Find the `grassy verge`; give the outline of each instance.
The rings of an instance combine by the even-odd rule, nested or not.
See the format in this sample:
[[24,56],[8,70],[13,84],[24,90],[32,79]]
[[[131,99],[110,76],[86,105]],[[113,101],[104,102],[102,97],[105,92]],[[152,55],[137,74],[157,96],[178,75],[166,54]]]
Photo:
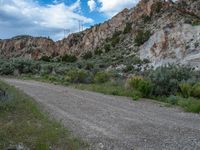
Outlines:
[[24,80],[31,80],[43,82],[57,84],[61,85],[65,85],[67,86],[71,84],[72,83],[66,82],[65,82],[61,79],[63,78],[58,77],[55,79],[56,78],[51,78],[44,76],[29,75],[24,75],[15,77],[11,76],[3,76],[6,77],[14,78]]
[[[102,93],[107,94],[120,96],[124,96],[131,97],[135,100],[136,100],[142,97],[141,96],[138,92],[129,90],[119,85],[113,85],[109,83],[104,83],[106,84],[73,84],[72,87],[77,88],[83,90],[93,91]],[[171,96],[167,97],[148,97],[150,98],[168,104],[168,106],[178,106],[184,109],[185,111],[190,112],[196,113],[200,113],[200,100],[192,97],[186,98],[184,98],[180,96]]]
[[122,96],[131,97],[135,100],[138,100],[140,97],[140,93],[139,93],[136,91],[129,90],[122,86],[118,84],[114,84],[107,82],[108,83],[98,84],[72,84],[70,85],[71,87],[79,89],[84,90],[92,91],[102,93],[107,95],[111,95]]
[[6,84],[0,81],[0,87],[1,91],[6,91],[5,96],[0,96],[0,149],[5,149],[9,148],[12,149],[16,149],[16,147],[23,147],[26,149],[47,150],[50,149],[65,149],[74,150],[83,149],[88,146],[80,140],[74,137],[62,126],[58,123],[52,120],[44,114],[39,110],[37,104],[29,97],[13,87]]
[[95,83],[87,84],[75,83],[77,84],[63,82],[58,80],[49,80],[49,79],[37,76],[38,77],[32,76],[22,76],[18,78],[20,79],[27,80],[34,80],[44,82],[57,84],[69,86],[73,88],[79,89],[82,90],[92,91],[102,93],[107,95],[124,96],[133,98],[133,100],[139,100],[137,99],[141,98],[141,94],[139,92],[131,90],[128,89],[123,86],[126,83],[114,83],[110,82],[102,83]]
[[158,101],[163,102],[167,104],[169,105],[167,106],[178,106],[182,108],[187,112],[200,113],[200,100],[192,97],[186,98],[184,98],[180,96],[172,96],[174,95],[167,97],[152,97],[152,99],[154,99]]

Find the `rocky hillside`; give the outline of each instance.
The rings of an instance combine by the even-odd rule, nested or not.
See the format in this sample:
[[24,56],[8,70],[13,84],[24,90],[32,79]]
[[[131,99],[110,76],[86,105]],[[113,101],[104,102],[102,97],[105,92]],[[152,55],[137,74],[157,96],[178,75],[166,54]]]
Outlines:
[[51,56],[55,54],[56,54],[57,47],[55,42],[50,39],[45,38],[41,37],[37,37],[25,36],[18,36],[11,39],[1,40],[0,41],[0,55],[5,58],[19,57],[23,57],[29,59],[36,59],[36,60],[40,58],[44,55]]
[[[141,0],[137,6],[129,10],[125,9],[111,19],[101,24],[95,26],[82,32],[69,35],[68,37],[60,41],[56,42],[46,38],[35,38],[27,36],[16,37],[8,40],[0,40],[0,55],[7,58],[23,56],[22,57],[35,59],[39,59],[43,56],[53,56],[68,54],[75,55],[80,58],[85,53],[91,51],[95,56],[95,53],[101,51],[103,56],[108,51],[116,52],[125,59],[137,56],[141,59],[149,60],[154,67],[169,63],[177,63],[190,64],[198,67],[200,60],[200,0],[177,0],[175,3],[169,0]],[[110,60],[115,59],[116,56],[110,56]]]

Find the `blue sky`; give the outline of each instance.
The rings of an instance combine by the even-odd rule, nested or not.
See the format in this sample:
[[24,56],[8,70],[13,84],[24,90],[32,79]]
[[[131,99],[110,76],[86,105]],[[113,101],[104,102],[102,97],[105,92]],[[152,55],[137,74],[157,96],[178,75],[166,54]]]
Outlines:
[[79,32],[79,20],[85,29],[95,24],[101,23],[110,18],[125,8],[130,8],[137,4],[138,0],[76,0],[0,0],[0,39],[10,38],[14,36],[21,35],[44,36],[49,37],[56,41],[62,39],[64,36],[64,29],[69,29],[66,31],[75,32]]

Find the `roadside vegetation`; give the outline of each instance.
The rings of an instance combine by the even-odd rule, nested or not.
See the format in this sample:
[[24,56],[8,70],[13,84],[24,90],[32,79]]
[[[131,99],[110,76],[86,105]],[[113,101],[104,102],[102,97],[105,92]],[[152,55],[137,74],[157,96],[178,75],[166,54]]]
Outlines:
[[0,81],[0,149],[34,149],[39,150],[62,149],[67,149],[72,150],[83,149],[88,146],[82,142],[78,139],[73,137],[65,128],[58,123],[52,120],[39,110],[38,105],[29,97],[13,87],[6,84]]
[[[173,105],[182,107],[186,111],[198,113],[200,112],[200,72],[186,66],[170,65],[159,67],[154,70],[149,67],[146,68],[141,66],[148,66],[148,60],[141,60],[134,55],[130,57],[113,59],[109,56],[114,53],[113,50],[106,52],[103,50],[97,50],[102,52],[97,54],[88,53],[82,56],[82,58],[76,59],[72,56],[64,56],[66,58],[74,61],[70,62],[53,62],[25,60],[21,59],[0,60],[0,75],[13,76],[25,79],[31,79],[66,85],[81,89],[99,92],[106,94],[131,97],[135,100],[142,98],[147,98],[154,99]],[[110,68],[109,66],[114,66],[118,63],[123,66]],[[104,52],[104,56],[100,54]]]

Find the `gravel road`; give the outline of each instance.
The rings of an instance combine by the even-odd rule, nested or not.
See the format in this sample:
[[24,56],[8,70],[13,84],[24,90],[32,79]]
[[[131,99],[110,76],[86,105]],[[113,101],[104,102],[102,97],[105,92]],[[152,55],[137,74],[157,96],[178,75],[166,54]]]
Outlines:
[[76,135],[91,144],[90,149],[93,150],[200,150],[200,114],[185,113],[181,109],[164,107],[159,103],[153,101],[147,100],[133,101],[129,98],[103,95],[98,93],[83,91],[61,86],[50,84],[33,81],[24,81],[12,79],[3,79],[8,83],[17,87],[32,97],[43,106],[44,109],[48,111],[50,115],[61,122]]

